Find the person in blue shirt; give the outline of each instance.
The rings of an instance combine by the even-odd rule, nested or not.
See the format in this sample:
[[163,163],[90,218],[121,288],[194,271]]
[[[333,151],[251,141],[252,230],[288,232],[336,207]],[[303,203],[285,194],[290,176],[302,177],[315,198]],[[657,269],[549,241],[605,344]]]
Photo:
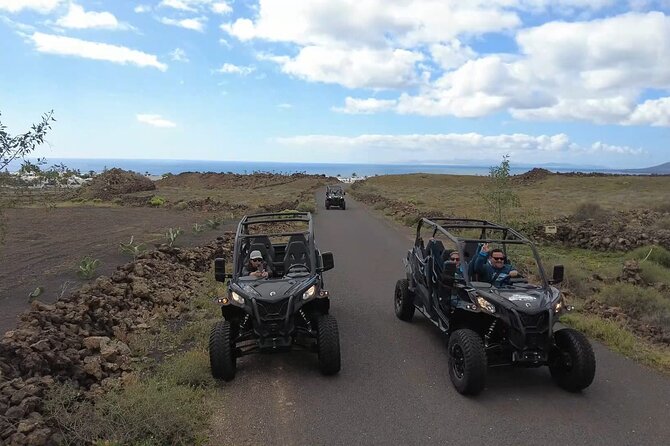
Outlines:
[[504,253],[501,249],[491,249],[488,243],[485,243],[476,257],[474,261],[474,270],[478,277],[479,281],[492,283],[494,287],[499,287],[509,283],[509,279],[520,276],[517,270],[510,264],[505,263],[506,257]]
[[460,255],[458,251],[454,249],[449,255],[449,259],[448,261],[455,264],[456,266],[455,279],[458,280],[462,280],[464,279],[463,268],[462,264],[460,262]]

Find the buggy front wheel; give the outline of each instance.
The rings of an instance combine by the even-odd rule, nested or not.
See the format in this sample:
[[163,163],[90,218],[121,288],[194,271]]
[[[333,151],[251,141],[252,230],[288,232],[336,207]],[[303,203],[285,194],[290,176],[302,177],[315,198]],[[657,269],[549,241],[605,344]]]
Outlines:
[[322,374],[327,375],[332,375],[338,373],[341,368],[341,361],[339,335],[338,325],[336,320],[332,315],[324,314],[317,319],[317,344],[319,368]]
[[562,388],[571,392],[578,392],[589,386],[593,381],[595,374],[595,357],[591,346],[587,338],[581,332],[568,328],[557,330],[554,334],[555,348],[549,366],[551,375],[555,382]]
[[448,359],[450,380],[458,392],[465,395],[475,395],[481,392],[485,385],[487,366],[487,361],[486,354],[481,337],[475,331],[468,329],[460,329],[455,331],[450,335],[448,343],[448,350],[449,354]]
[[209,351],[211,372],[214,378],[226,381],[230,381],[235,377],[236,371],[236,358],[232,340],[232,328],[229,321],[223,320],[217,322],[213,327],[210,333],[209,344]]
[[412,292],[409,289],[409,281],[406,279],[397,280],[394,296],[394,303],[395,313],[398,318],[404,321],[411,322],[415,311]]

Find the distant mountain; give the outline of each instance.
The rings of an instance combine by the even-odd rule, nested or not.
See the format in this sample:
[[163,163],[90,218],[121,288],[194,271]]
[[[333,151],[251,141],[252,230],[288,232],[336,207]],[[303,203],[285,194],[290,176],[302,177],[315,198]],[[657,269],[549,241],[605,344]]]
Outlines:
[[659,165],[646,168],[636,169],[628,169],[622,170],[623,172],[630,173],[657,174],[670,174],[670,161]]

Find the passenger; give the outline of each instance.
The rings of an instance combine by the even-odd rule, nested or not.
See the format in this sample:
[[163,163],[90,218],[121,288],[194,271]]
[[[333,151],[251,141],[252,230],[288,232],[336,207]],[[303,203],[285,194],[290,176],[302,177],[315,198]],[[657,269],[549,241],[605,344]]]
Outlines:
[[253,250],[250,255],[249,261],[243,268],[241,276],[251,276],[261,278],[267,278],[272,276],[273,272],[269,265],[264,260],[262,255],[260,251],[256,250]]
[[505,263],[506,257],[504,253],[501,249],[490,249],[489,244],[485,243],[476,257],[474,261],[474,272],[479,275],[479,280],[485,282],[491,283],[494,287],[499,287],[505,284],[509,283],[509,279],[519,277],[518,271],[510,264]]
[[455,250],[450,253],[448,261],[455,264],[456,266],[455,279],[458,280],[463,280],[464,278],[463,270],[463,266],[460,261],[460,256],[459,252]]

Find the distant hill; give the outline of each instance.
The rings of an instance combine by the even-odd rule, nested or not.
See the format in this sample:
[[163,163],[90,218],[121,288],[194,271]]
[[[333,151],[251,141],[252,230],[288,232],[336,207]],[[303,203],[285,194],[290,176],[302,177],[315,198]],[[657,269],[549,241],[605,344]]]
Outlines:
[[657,174],[670,174],[670,161],[659,165],[646,168],[636,169],[626,169],[622,172],[630,173],[634,173]]

